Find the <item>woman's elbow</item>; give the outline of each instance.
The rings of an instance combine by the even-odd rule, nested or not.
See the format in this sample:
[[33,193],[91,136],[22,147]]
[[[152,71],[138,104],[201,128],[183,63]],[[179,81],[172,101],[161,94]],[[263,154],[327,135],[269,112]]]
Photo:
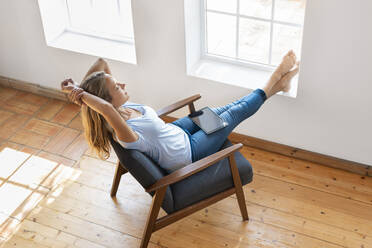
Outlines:
[[97,62],[101,64],[107,64],[107,62],[102,58],[98,58]]
[[108,102],[106,102],[102,104],[101,109],[103,115],[108,114],[110,114],[114,112],[115,111],[116,111],[112,104]]

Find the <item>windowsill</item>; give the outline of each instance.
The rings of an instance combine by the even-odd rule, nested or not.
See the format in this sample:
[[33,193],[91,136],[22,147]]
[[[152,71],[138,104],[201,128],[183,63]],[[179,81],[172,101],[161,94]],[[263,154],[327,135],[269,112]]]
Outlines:
[[[249,68],[247,67],[221,62],[214,61],[212,60],[202,59],[197,62],[191,69],[188,73],[188,75],[217,82],[223,83],[253,90],[257,88],[262,88],[267,81],[270,77],[272,73],[271,71],[262,70]],[[293,98],[296,98],[297,94],[298,82],[298,75],[292,79],[291,84],[291,88],[289,92],[286,93],[282,92],[276,94],[281,95]]]
[[134,44],[129,44],[127,43],[98,38],[85,35],[73,32],[65,31],[52,41],[47,43],[49,46],[62,49],[85,54],[96,56],[128,63],[133,64],[137,64],[135,48]]

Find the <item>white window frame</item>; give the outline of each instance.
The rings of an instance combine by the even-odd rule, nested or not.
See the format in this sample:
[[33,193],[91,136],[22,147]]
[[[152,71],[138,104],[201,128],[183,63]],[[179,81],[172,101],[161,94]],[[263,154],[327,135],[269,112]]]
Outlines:
[[[274,24],[279,24],[287,26],[295,27],[303,29],[303,25],[294,23],[280,21],[274,20],[275,12],[275,4],[276,0],[272,0],[271,18],[267,19],[258,17],[244,15],[240,14],[240,0],[236,0],[237,4],[236,14],[220,11],[207,9],[207,0],[201,0],[201,20],[203,20],[201,23],[201,36],[205,38],[203,38],[201,44],[201,49],[202,55],[205,59],[209,59],[228,63],[232,63],[237,65],[246,66],[251,68],[264,70],[268,71],[272,71],[275,67],[272,63],[273,31]],[[270,24],[270,38],[269,53],[268,64],[252,61],[247,59],[239,58],[239,38],[240,18],[245,18],[251,20],[263,21]],[[236,30],[235,57],[230,57],[216,54],[208,53],[207,52],[208,37],[207,32],[207,21],[206,14],[207,12],[226,15],[232,16],[236,17]]]

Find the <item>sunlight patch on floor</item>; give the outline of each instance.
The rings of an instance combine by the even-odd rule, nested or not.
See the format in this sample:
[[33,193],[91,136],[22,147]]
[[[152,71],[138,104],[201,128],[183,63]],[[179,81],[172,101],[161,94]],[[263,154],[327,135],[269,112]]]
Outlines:
[[1,219],[0,232],[0,237],[5,241],[7,241],[12,235],[14,233],[18,230],[19,224],[21,223],[20,221],[16,219],[3,214],[0,214],[0,216],[4,216],[0,218]]
[[[77,179],[81,174],[81,170],[67,166],[60,164],[53,172],[41,185],[49,189],[49,190],[53,190],[56,186],[61,185],[63,185],[67,183],[67,181],[73,181]],[[55,190],[51,195],[55,196]]]
[[18,151],[14,149],[6,147],[0,153],[0,178],[4,180],[8,178],[30,155],[30,154],[24,152]]
[[32,194],[32,190],[19,186],[9,183],[5,183],[4,185],[0,187],[0,200],[1,198],[0,207],[0,212],[7,215],[11,216],[24,201]]
[[55,200],[62,192],[66,182],[77,179],[82,174],[80,170],[59,162],[37,156],[8,147],[4,147],[0,152],[0,244],[10,238],[18,229],[19,225],[30,212],[35,209],[38,204],[51,190],[55,189],[48,200],[48,205]]
[[51,172],[55,169],[58,164],[57,162],[52,161],[33,155],[26,161],[16,173],[9,178],[9,181],[22,184],[27,186],[32,189],[36,189]]

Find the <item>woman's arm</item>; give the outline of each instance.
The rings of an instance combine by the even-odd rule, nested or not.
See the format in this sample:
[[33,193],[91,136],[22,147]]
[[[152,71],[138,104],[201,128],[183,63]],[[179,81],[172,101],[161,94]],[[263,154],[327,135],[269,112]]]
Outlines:
[[83,91],[81,98],[83,102],[97,112],[101,114],[113,129],[114,129],[117,136],[120,140],[128,143],[130,142],[134,142],[138,139],[138,135],[129,127],[125,121],[121,116],[118,111],[114,108],[112,104],[102,99],[87,92]]
[[103,71],[108,74],[112,75],[111,71],[107,63],[104,59],[100,58],[90,67],[90,68],[84,77],[83,82],[91,73],[99,71]]
[[137,133],[129,127],[118,111],[114,108],[112,104],[99,97],[93,95],[74,85],[73,81],[71,79],[67,79],[61,83],[62,90],[67,93],[68,93],[70,98],[73,102],[77,102],[81,101],[91,108],[95,111],[102,115],[109,124],[114,130],[117,136],[120,140],[128,143],[135,142],[138,138]]

